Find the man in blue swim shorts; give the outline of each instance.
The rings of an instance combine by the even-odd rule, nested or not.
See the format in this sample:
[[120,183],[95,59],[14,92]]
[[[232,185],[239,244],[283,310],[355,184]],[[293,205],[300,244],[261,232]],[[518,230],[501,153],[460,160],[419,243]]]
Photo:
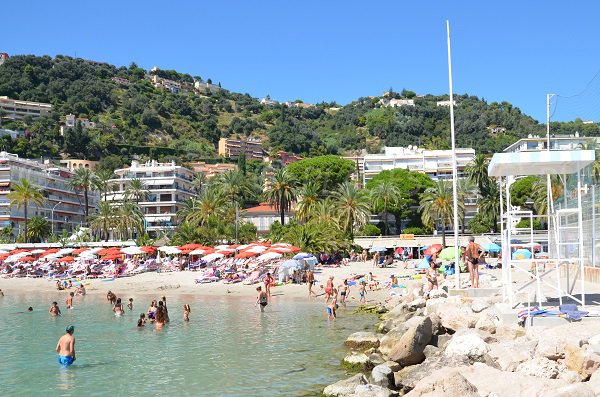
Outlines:
[[59,340],[56,347],[56,351],[58,354],[58,363],[62,365],[67,366],[71,365],[76,360],[75,353],[75,339],[73,335],[74,331],[74,326],[70,325],[66,328],[66,333]]

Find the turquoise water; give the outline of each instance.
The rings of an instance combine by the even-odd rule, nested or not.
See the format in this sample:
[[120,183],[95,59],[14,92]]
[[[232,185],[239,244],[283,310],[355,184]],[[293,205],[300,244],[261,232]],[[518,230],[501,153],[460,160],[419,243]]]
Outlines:
[[[56,293],[33,298],[24,296],[6,296],[0,299],[0,396],[132,396],[136,395],[187,396],[313,396],[324,386],[345,376],[339,364],[344,355],[343,341],[351,332],[372,328],[373,316],[350,314],[351,309],[341,310],[335,323],[326,320],[322,303],[276,297],[262,315],[251,298],[180,296],[168,300],[171,323],[159,332],[151,324],[140,330],[135,327],[138,314],[146,311],[153,296],[134,296],[134,310],[116,318],[104,298],[89,295],[75,300],[75,310],[64,309],[65,295]],[[59,367],[54,349],[58,339],[70,323],[75,326],[77,362],[69,368]],[[53,319],[47,312],[52,300],[57,300],[64,314]],[[188,302],[192,309],[189,323],[182,322],[182,306]],[[32,313],[20,313],[29,306],[35,307]]]

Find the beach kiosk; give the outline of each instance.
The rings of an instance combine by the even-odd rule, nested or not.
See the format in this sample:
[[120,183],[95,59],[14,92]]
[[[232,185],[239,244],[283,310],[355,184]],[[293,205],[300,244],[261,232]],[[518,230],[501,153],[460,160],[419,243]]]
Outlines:
[[[582,193],[587,187],[583,182],[585,169],[595,161],[595,152],[591,150],[569,150],[507,153],[495,153],[489,164],[488,175],[498,179],[500,195],[501,241],[503,258],[502,277],[502,290],[503,300],[515,308],[521,304],[529,306],[533,302],[541,307],[543,303],[543,290],[549,290],[557,294],[561,305],[565,296],[585,307],[585,281],[583,243],[583,228]],[[511,205],[510,185],[520,178],[531,175],[538,176],[546,176],[548,236],[549,245],[548,254],[545,258],[536,257],[533,248],[535,246],[533,226],[535,217],[531,211],[517,209]],[[529,219],[529,228],[516,227],[518,220]],[[560,206],[555,205],[556,192],[562,192]],[[515,254],[518,245],[521,249],[521,254]]]

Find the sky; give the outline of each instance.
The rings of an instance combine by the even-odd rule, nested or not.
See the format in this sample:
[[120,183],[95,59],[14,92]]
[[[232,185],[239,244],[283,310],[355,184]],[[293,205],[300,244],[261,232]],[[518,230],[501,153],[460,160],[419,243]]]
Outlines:
[[397,92],[405,88],[421,94],[448,94],[446,19],[451,26],[454,92],[482,97],[489,101],[507,101],[538,120],[546,122],[546,93],[556,93],[552,106],[552,120],[592,119],[600,122],[600,77],[594,78],[600,69],[600,44],[597,18],[600,13],[600,1],[567,2],[554,0],[538,1],[394,1],[316,0],[294,1],[277,0],[159,1],[115,1],[35,0],[26,2],[8,2],[2,6],[2,32],[0,36],[0,51],[11,54],[67,55],[128,66],[132,61],[147,69],[155,66],[212,79],[231,91],[246,93],[259,98],[269,95],[279,101],[300,99],[307,103],[334,101],[345,104],[362,96],[379,95],[391,87]]

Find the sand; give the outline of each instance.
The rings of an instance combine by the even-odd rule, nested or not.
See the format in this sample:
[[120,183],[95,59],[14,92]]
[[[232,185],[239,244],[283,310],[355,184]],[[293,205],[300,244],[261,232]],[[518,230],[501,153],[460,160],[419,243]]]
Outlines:
[[[118,278],[111,281],[102,281],[102,279],[90,279],[90,284],[86,288],[88,294],[105,294],[111,289],[117,296],[146,294],[173,296],[181,294],[188,294],[204,296],[213,296],[232,295],[254,299],[256,295],[256,287],[263,284],[245,285],[241,283],[233,284],[225,284],[221,282],[206,284],[196,284],[195,279],[199,276],[199,272],[188,271],[162,273],[150,272],[128,277]],[[371,271],[381,285],[390,280],[390,276],[394,273],[398,276],[414,274],[414,269],[404,269],[402,262],[394,263],[395,267],[381,268],[374,268],[371,261],[365,262],[352,262],[348,265],[337,268],[329,268],[315,269],[315,276],[316,282],[313,290],[319,295],[324,294],[324,285],[330,276],[334,276],[334,283],[336,287],[353,274],[366,274]],[[56,293],[55,281],[44,278],[0,278],[0,287],[6,295],[13,294],[27,294],[33,291],[43,293]],[[308,292],[307,285],[285,284],[287,285],[273,287],[272,292],[284,297],[295,298],[308,298]],[[373,291],[367,290],[367,303],[373,304],[381,302],[390,296],[390,289],[381,288]],[[358,287],[352,286],[349,301],[358,301]],[[408,285],[423,283],[419,280],[410,282],[406,280],[400,280],[401,284]],[[401,293],[403,289],[394,287],[394,292]]]

